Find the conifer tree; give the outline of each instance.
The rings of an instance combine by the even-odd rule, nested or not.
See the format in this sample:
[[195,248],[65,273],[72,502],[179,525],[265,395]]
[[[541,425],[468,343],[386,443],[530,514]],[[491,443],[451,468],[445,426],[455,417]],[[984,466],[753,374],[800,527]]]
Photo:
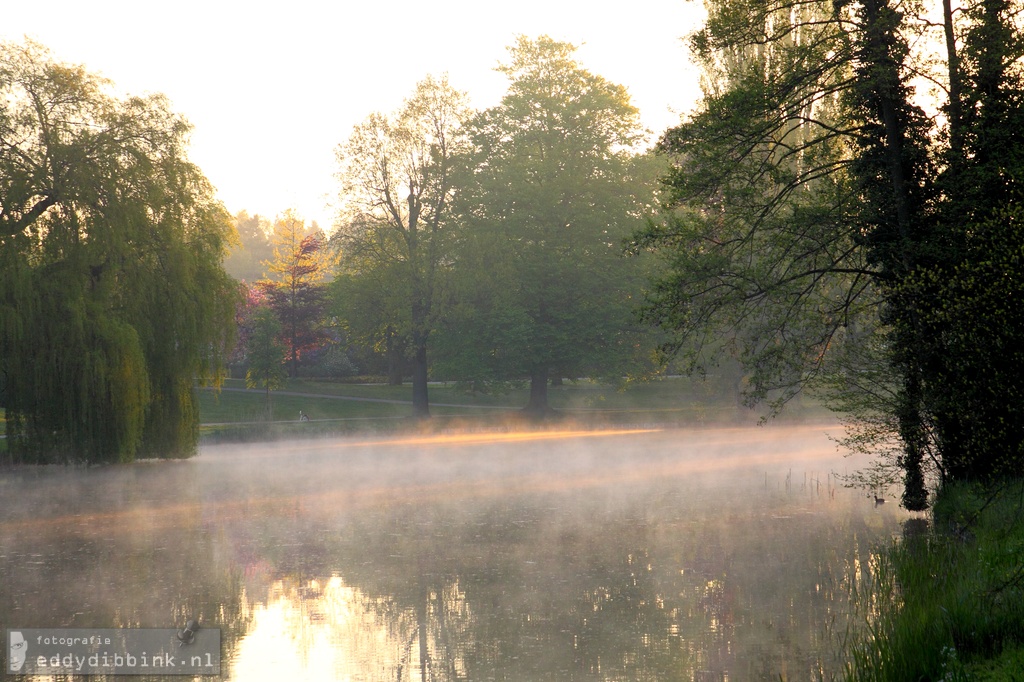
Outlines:
[[270,277],[259,282],[259,286],[280,321],[290,377],[296,377],[305,357],[321,345],[325,340],[323,320],[325,300],[324,280],[333,265],[333,259],[324,234],[314,227],[308,229],[303,221],[290,209],[275,222],[272,238],[274,253],[273,259],[265,263]]

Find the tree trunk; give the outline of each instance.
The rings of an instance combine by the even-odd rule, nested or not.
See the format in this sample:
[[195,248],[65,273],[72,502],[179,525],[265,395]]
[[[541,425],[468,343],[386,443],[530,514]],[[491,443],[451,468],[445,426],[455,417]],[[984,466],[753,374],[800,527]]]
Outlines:
[[427,340],[425,335],[416,334],[415,342],[415,353],[413,371],[413,413],[416,418],[430,418],[427,379],[428,381],[427,349]]
[[524,412],[531,416],[538,417],[544,417],[550,410],[547,391],[548,383],[548,372],[547,367],[534,368],[531,374],[530,395],[528,405],[524,408]]
[[[427,346],[429,335],[429,321],[430,304],[429,287],[422,279],[414,275],[413,284],[413,296],[411,314],[412,330],[412,341],[414,348],[413,373],[413,417],[420,419],[430,418],[427,380],[428,376],[427,351]],[[416,242],[414,238],[409,247],[411,253],[415,253]],[[416,233],[410,230],[414,237]]]
[[902,500],[904,507],[911,511],[922,511],[928,508],[927,493],[923,470],[923,463],[926,446],[926,436],[923,431],[922,416],[920,412],[921,394],[920,383],[917,376],[912,374],[905,379],[903,391],[898,409],[900,435],[904,445],[902,464],[904,471],[904,489]]
[[887,297],[893,312],[894,339],[893,362],[902,379],[902,391],[897,409],[898,427],[905,451],[899,462],[904,471],[903,505],[910,510],[924,510],[927,506],[927,494],[922,466],[927,445],[923,396],[923,359],[928,347],[922,331],[917,293],[900,292],[900,285],[914,270],[920,259],[921,232],[925,222],[911,192],[913,185],[908,151],[910,146],[908,119],[900,113],[909,109],[901,85],[901,53],[897,46],[900,17],[886,0],[869,0],[863,4],[865,27],[863,58],[870,63],[872,77],[870,103],[877,110],[883,129],[882,143],[885,166],[900,247],[885,257],[881,267],[896,283],[896,293]]
[[949,83],[949,107],[948,111],[950,135],[950,145],[953,158],[959,161],[961,157],[963,146],[963,118],[961,72],[959,56],[957,51],[951,0],[943,0],[943,25],[946,48]]

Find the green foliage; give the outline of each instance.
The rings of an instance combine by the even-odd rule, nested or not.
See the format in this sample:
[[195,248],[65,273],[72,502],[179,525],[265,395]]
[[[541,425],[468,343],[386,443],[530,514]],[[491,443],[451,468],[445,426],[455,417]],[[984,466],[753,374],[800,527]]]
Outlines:
[[[359,256],[350,249],[344,255],[344,270],[327,286],[328,313],[337,318],[350,343],[360,351],[359,361],[364,370],[386,375],[391,385],[400,385],[407,370],[406,349],[410,341],[408,332],[410,328],[409,281],[403,274],[404,269],[400,261],[381,262],[371,259],[360,264]],[[378,233],[378,237],[387,237],[386,233]]]
[[731,1],[709,3],[708,25],[692,41],[708,75],[701,107],[687,122],[666,132],[658,148],[673,162],[664,182],[665,216],[636,236],[636,249],[654,249],[666,256],[669,266],[649,295],[644,317],[674,335],[663,349],[669,356],[681,354],[689,371],[704,371],[728,354],[741,360],[747,370],[747,403],[771,399],[773,411],[829,367],[848,330],[866,328],[877,299],[871,284],[871,270],[857,246],[858,228],[849,221],[859,202],[847,175],[850,160],[844,138],[852,133],[852,124],[842,119],[838,98],[849,81],[849,46],[839,25],[831,21],[831,8],[809,2],[798,7]]
[[922,9],[884,0],[792,4],[713,0],[706,27],[692,41],[708,75],[700,111],[664,136],[659,147],[674,163],[665,180],[666,216],[637,236],[637,247],[665,253],[670,267],[649,296],[646,317],[675,335],[664,350],[685,356],[690,369],[701,370],[726,352],[744,362],[750,403],[769,398],[772,411],[802,387],[820,388],[854,428],[847,443],[860,450],[878,449],[881,465],[867,477],[878,483],[898,473],[903,478],[906,508],[926,508],[928,481],[986,479],[1019,469],[1020,455],[1012,376],[1024,371],[1017,348],[1024,328],[999,296],[1015,296],[1022,234],[1010,226],[997,238],[989,237],[1019,193],[1022,118],[1021,73],[1011,66],[1021,53],[1021,37],[1008,2],[969,3],[963,17],[947,10],[948,127],[918,107],[911,83],[923,67],[911,50],[920,30],[908,13]]
[[479,385],[531,377],[531,410],[546,411],[546,383],[550,377],[623,376],[642,352],[631,309],[639,288],[639,265],[622,259],[622,241],[639,223],[649,196],[650,161],[632,153],[639,140],[637,111],[630,103],[625,89],[585,70],[573,59],[574,46],[543,37],[532,41],[522,36],[510,50],[510,62],[497,69],[509,77],[509,89],[499,105],[481,113],[467,125],[473,145],[456,199],[461,225],[449,293],[453,302],[441,333],[444,376]]
[[[429,416],[427,351],[437,312],[435,306],[453,232],[449,211],[453,192],[453,162],[466,143],[460,124],[470,115],[465,94],[452,88],[445,78],[428,77],[417,84],[414,94],[390,117],[376,112],[355,128],[346,143],[337,148],[343,203],[337,240],[350,281],[337,292],[348,291],[337,303],[344,317],[359,330],[356,335],[385,344],[392,377],[400,365],[394,354],[408,344],[413,366],[413,406],[417,417]],[[366,324],[367,294],[380,301],[378,325]]]
[[268,419],[271,413],[270,391],[280,389],[288,375],[284,369],[285,349],[280,340],[283,330],[281,323],[273,310],[268,306],[260,306],[252,316],[248,347],[248,361],[249,367],[246,374],[246,387],[252,389],[264,389],[266,393],[266,409]]
[[1024,295],[1024,241],[1021,236],[1021,208],[1011,205],[983,223],[975,225],[958,264],[930,267],[905,285],[919,297],[927,297],[931,303],[922,314],[920,324],[927,339],[930,365],[926,368],[934,383],[927,400],[935,419],[936,436],[942,443],[942,477],[951,480],[997,481],[1004,476],[1018,476],[1024,466],[1024,404],[1019,379],[1024,362],[1024,314],[1017,303]]
[[228,217],[201,173],[185,156],[189,124],[169,111],[162,96],[117,100],[106,93],[106,84],[80,67],[56,63],[42,47],[30,42],[23,45],[4,44],[0,49],[0,370],[4,374],[10,450],[16,462],[127,461],[139,454],[178,457],[193,453],[197,436],[194,382],[219,382],[222,359],[230,340],[236,291],[220,264],[231,230]]
[[870,594],[862,596],[869,628],[856,639],[846,677],[850,680],[970,680],[990,665],[984,662],[996,657],[1018,658],[1024,636],[1024,573],[1020,559],[1024,544],[1024,487],[1019,480],[996,489],[960,484],[942,489],[934,510],[934,533],[911,534],[880,557]]

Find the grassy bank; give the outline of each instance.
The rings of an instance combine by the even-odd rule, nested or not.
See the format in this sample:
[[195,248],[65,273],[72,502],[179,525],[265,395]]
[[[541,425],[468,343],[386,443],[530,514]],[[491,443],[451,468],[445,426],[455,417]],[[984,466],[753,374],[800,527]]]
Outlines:
[[[265,393],[244,390],[244,381],[228,379],[222,391],[200,390],[200,413],[204,440],[233,440],[372,431],[390,431],[406,426],[411,416],[411,386],[343,384],[300,379],[288,381],[285,387],[271,393],[269,419]],[[678,377],[631,385],[625,388],[585,381],[550,387],[549,400],[557,419],[583,423],[613,424],[618,423],[696,424],[709,423],[754,423],[761,413],[738,406],[734,392],[712,383]],[[452,385],[434,384],[430,386],[431,413],[440,427],[450,423],[491,425],[517,419],[529,396],[526,386],[500,395],[468,394]],[[797,399],[788,407],[784,419],[830,419],[830,414],[812,402]],[[311,421],[299,424],[300,411]]]
[[943,490],[935,504],[933,529],[916,527],[913,520],[903,540],[881,555],[875,567],[872,590],[859,598],[870,625],[852,645],[848,681],[965,680],[1024,680],[1024,481],[1013,481],[993,491],[965,485],[950,486]]
[[[281,390],[271,392],[269,415],[265,393],[246,390],[243,380],[228,379],[221,391],[199,390],[201,437],[204,442],[245,441],[358,433],[394,432],[411,428],[411,385],[350,384],[303,379],[289,380]],[[722,383],[677,376],[623,387],[588,381],[570,382],[549,388],[549,402],[556,412],[553,419],[584,425],[619,424],[700,425],[705,424],[756,424],[762,412],[738,406],[734,389]],[[520,408],[526,404],[530,393],[526,386],[498,395],[469,394],[450,384],[431,384],[431,428],[500,426],[521,419]],[[809,399],[799,397],[788,405],[781,420],[831,420],[833,415]],[[0,407],[0,436],[5,434],[4,410]],[[0,452],[6,450],[6,439],[0,438]],[[311,421],[298,422],[300,411]]]

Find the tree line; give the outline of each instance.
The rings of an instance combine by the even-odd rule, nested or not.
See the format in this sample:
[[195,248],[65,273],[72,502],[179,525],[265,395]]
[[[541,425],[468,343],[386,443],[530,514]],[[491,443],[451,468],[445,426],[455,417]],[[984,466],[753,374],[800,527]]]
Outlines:
[[[689,42],[705,74],[699,108],[649,148],[626,89],[584,69],[567,42],[519,37],[498,69],[509,81],[499,104],[479,112],[444,78],[426,77],[396,112],[370,114],[337,149],[340,208],[330,235],[288,211],[272,222],[242,212],[231,222],[183,151],[188,127],[160,98],[116,100],[86,71],[53,62],[39,46],[4,46],[0,210],[0,358],[10,449],[25,461],[44,461],[62,451],[87,459],[129,459],[139,452],[188,454],[195,443],[193,380],[218,381],[227,359],[246,367],[248,384],[270,390],[287,374],[374,372],[398,382],[411,375],[414,414],[429,416],[428,378],[453,380],[474,391],[500,391],[514,382],[529,383],[528,413],[547,414],[547,386],[563,378],[649,376],[673,361],[697,373],[728,357],[743,364],[747,399],[778,410],[797,390],[815,390],[849,421],[847,445],[881,454],[870,481],[903,480],[907,508],[925,507],[928,482],[994,478],[1020,472],[1024,425],[1016,380],[1021,366],[1019,183],[1022,42],[1011,1],[994,0],[932,8],[886,0],[796,3],[707,0],[708,22]],[[234,283],[220,266],[232,237],[244,243],[226,261],[247,283]],[[943,56],[922,55],[920,45],[942,47]]]
[[[331,269],[331,280],[314,285],[311,272],[303,281],[311,286],[308,302],[296,305],[291,295],[264,303],[283,325],[277,357],[287,353],[290,375],[297,376],[303,357],[311,364],[328,347],[350,351],[348,366],[381,369],[394,384],[411,375],[414,416],[429,417],[428,377],[457,381],[469,390],[490,392],[524,380],[531,385],[527,413],[548,414],[547,388],[552,380],[635,375],[652,370],[653,336],[641,329],[633,308],[642,295],[641,259],[625,260],[622,242],[641,226],[655,204],[654,182],[659,161],[644,152],[638,114],[625,89],[587,71],[574,58],[575,46],[546,38],[521,38],[509,49],[509,62],[499,67],[510,83],[502,102],[486,111],[472,111],[465,95],[443,78],[425,77],[396,112],[370,114],[337,149],[340,208],[336,229],[328,241],[315,241],[316,252],[329,254],[316,270]],[[333,331],[317,344],[302,344],[288,328],[301,308],[309,311],[308,322]],[[279,360],[249,364],[248,377],[267,390],[282,377]],[[288,291],[287,274],[259,279],[250,290],[269,298]],[[300,244],[295,242],[264,262],[280,275]],[[240,230],[248,230],[256,250],[269,231],[251,232],[249,215],[238,215]],[[273,239],[282,234],[279,220]]]

